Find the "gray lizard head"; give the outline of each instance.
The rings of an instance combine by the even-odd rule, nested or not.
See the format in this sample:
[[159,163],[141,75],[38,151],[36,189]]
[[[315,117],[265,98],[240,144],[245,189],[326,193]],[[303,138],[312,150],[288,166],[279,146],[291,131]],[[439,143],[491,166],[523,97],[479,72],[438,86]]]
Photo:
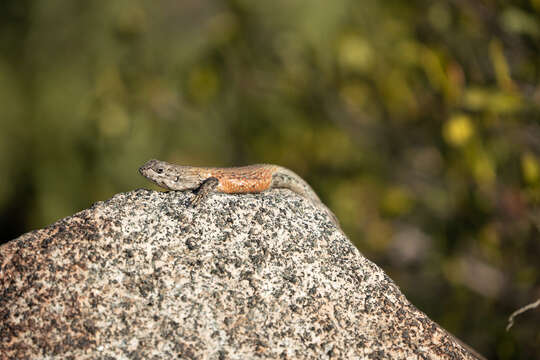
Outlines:
[[195,189],[199,187],[202,181],[202,180],[198,174],[190,171],[191,167],[175,165],[162,161],[153,159],[148,161],[142,166],[139,169],[139,173],[156,184],[167,189],[174,190],[184,190]]

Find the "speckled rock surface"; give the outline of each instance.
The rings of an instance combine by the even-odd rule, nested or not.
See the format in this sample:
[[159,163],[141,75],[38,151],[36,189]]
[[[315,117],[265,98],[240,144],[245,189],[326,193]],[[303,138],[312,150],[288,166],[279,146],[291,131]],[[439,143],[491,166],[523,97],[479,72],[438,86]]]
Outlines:
[[239,196],[214,194],[198,209],[186,206],[191,193],[138,190],[116,196],[41,230],[28,233],[0,247],[0,354],[2,358],[122,358],[143,359],[174,358],[193,359],[308,358],[337,359],[372,358],[413,359],[432,358],[465,359],[474,357],[407,301],[390,279],[375,265],[361,255],[325,214],[310,203],[286,190]]

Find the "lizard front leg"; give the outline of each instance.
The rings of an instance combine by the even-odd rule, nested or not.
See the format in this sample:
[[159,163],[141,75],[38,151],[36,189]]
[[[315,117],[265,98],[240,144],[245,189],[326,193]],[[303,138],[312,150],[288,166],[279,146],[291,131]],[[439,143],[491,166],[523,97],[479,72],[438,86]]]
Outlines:
[[196,206],[205,200],[210,192],[213,192],[218,185],[219,185],[219,181],[218,179],[214,177],[210,177],[202,182],[200,186],[196,189],[196,194],[191,200],[189,205]]

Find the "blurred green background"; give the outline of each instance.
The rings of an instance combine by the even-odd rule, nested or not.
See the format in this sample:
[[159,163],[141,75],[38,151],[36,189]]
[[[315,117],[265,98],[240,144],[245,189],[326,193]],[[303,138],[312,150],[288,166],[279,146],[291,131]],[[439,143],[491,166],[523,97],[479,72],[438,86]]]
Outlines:
[[266,162],[287,166],[306,178],[341,220],[344,230],[363,253],[385,269],[412,302],[441,325],[492,359],[533,359],[540,355],[539,309],[518,316],[510,333],[503,330],[510,312],[540,297],[540,86],[540,1],[452,0],[445,1],[311,0],[138,1],[4,0],[0,3],[0,205],[3,242],[44,226],[116,194],[151,185],[136,172],[144,161],[155,158],[186,165],[229,166]]

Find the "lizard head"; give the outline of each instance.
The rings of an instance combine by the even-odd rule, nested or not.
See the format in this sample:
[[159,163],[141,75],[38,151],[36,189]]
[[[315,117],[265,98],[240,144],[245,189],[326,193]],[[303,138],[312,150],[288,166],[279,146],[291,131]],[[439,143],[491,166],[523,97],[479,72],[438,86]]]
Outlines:
[[139,173],[156,184],[167,189],[174,190],[186,190],[198,188],[202,181],[198,175],[189,170],[191,167],[187,167],[170,164],[166,162],[153,159],[148,161],[142,166],[139,169]]

